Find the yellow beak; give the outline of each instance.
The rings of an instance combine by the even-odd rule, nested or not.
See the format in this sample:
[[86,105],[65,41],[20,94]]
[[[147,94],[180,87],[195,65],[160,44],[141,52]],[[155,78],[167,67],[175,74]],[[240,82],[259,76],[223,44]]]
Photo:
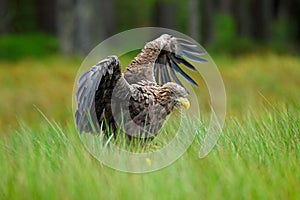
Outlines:
[[188,99],[186,98],[180,97],[182,98],[178,98],[177,100],[185,109],[189,109],[190,105],[190,103]]

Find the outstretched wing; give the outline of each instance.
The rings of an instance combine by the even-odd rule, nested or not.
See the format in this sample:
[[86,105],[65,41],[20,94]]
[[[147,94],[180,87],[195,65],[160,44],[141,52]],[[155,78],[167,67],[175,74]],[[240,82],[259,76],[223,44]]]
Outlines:
[[118,82],[118,89],[115,93],[121,97],[127,96],[130,92],[130,87],[122,76],[120,62],[116,56],[109,56],[92,67],[79,78],[78,83],[78,88],[76,94],[77,105],[77,109],[75,115],[77,128],[81,134],[83,132],[97,133],[104,129],[106,125],[102,123],[108,123],[111,127],[115,124],[112,116],[111,105],[111,99],[113,91]]
[[180,67],[184,66],[190,70],[197,71],[195,67],[187,60],[190,60],[199,63],[203,63],[208,61],[198,56],[201,56],[205,55],[204,51],[200,51],[197,45],[185,39],[173,37],[170,38],[172,39],[168,40],[169,44],[165,45],[164,49],[161,50],[155,62],[153,70],[154,75],[155,79],[158,84],[162,84],[173,81],[183,86],[178,77],[177,74],[181,75],[187,80],[194,85],[197,86],[199,85]]
[[156,82],[161,85],[168,82],[173,81],[181,85],[182,85],[177,75],[179,74],[189,81],[191,83],[197,86],[197,83],[180,67],[184,66],[191,70],[196,71],[195,67],[187,60],[189,60],[200,63],[206,62],[207,61],[199,56],[204,56],[205,52],[199,50],[198,46],[192,42],[182,38],[177,38],[167,34],[163,34],[158,38],[154,40],[147,43],[140,54],[136,56],[129,66],[126,69],[124,76],[127,81],[131,84],[136,83],[147,80],[151,82]]

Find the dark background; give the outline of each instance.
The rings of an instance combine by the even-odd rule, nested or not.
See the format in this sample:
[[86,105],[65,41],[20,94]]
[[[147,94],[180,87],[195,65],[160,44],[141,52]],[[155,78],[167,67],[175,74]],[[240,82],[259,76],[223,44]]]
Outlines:
[[[154,26],[169,28],[185,33],[197,40],[212,52],[236,54],[270,49],[280,53],[297,53],[299,49],[300,37],[300,0],[189,0],[185,1],[165,0],[126,0],[66,0],[62,1],[36,0],[0,0],[0,43],[2,47],[0,51],[0,58],[7,59],[13,59],[24,56],[38,54],[38,56],[55,52],[60,52],[67,55],[74,54],[84,55],[90,51],[93,47],[106,38],[121,31],[137,27]],[[16,44],[20,49],[16,50]],[[26,46],[22,51],[22,45]],[[6,50],[10,50],[9,55]]]

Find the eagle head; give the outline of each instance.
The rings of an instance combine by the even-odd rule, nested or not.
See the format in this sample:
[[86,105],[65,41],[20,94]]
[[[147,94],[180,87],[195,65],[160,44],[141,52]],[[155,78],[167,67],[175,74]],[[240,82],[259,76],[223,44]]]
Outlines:
[[173,107],[175,106],[182,107],[186,108],[187,110],[190,106],[190,103],[187,97],[189,94],[187,90],[185,88],[178,84],[173,82],[168,82],[162,86],[162,91],[164,91],[164,92],[160,94],[164,95],[165,93],[165,101],[167,101],[167,103]]

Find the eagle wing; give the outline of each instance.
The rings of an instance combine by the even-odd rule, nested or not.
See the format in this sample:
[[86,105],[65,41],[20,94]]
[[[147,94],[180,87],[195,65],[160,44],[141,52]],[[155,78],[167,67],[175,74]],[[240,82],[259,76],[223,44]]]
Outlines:
[[130,96],[131,87],[122,76],[120,62],[116,56],[109,56],[92,67],[79,78],[78,83],[78,88],[76,94],[77,105],[77,109],[75,114],[76,124],[78,129],[80,133],[84,132],[97,133],[105,129],[107,124],[110,126],[116,126],[112,114],[111,105],[112,93],[118,97],[116,98],[124,99]]
[[173,81],[183,86],[177,75],[178,73],[191,83],[196,86],[198,86],[195,80],[194,80],[181,68],[180,64],[181,64],[188,69],[193,71],[197,71],[195,67],[191,63],[186,60],[188,59],[198,63],[202,63],[207,62],[205,59],[198,57],[206,54],[198,49],[197,45],[185,39],[173,37],[168,41],[169,43],[160,52],[157,58],[153,67],[153,72],[156,82],[161,85],[165,83]]
[[198,63],[208,62],[206,60],[200,57],[206,54],[204,52],[199,50],[198,45],[188,40],[181,38],[177,38],[167,34],[163,34],[163,35],[156,39],[146,44],[142,51],[132,62],[127,68],[124,74],[126,80],[131,84],[136,83],[147,80],[151,82],[155,82],[161,85],[165,83],[173,81],[183,86],[178,77],[178,73],[191,83],[196,86],[198,85],[195,80],[194,80],[183,70],[183,66],[188,69],[193,71],[197,71],[196,69],[188,60]]

